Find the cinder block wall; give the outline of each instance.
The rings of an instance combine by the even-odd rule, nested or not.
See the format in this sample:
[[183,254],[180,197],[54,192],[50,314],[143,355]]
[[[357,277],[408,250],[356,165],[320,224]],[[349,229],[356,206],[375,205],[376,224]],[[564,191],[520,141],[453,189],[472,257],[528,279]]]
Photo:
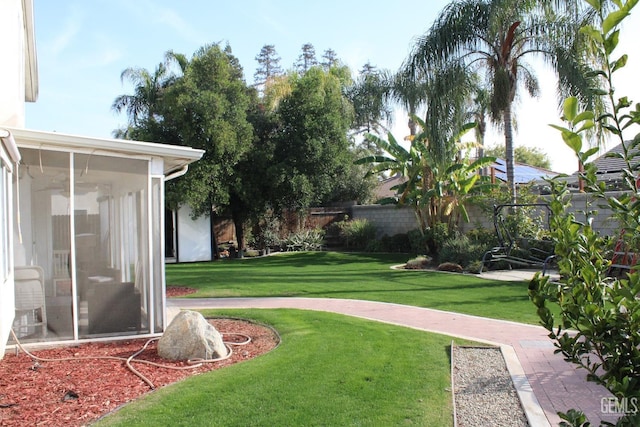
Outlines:
[[409,208],[402,207],[398,207],[391,205],[357,205],[352,207],[352,213],[353,219],[366,219],[377,227],[377,239],[385,235],[391,236],[401,233],[406,233],[411,230],[418,228],[417,220],[413,210]]
[[[398,207],[391,205],[357,205],[352,207],[352,218],[357,219],[366,219],[376,225],[378,238],[385,235],[392,236],[396,234],[407,232],[418,227],[418,223],[412,208]],[[617,236],[619,232],[618,222],[611,218],[612,210],[607,206],[602,206],[605,202],[595,200],[586,194],[572,194],[572,205],[569,209],[575,214],[578,221],[585,221],[585,210],[596,210],[598,214],[593,221],[593,227],[603,235],[610,236]],[[461,231],[466,231],[478,228],[494,229],[492,213],[486,212],[476,206],[468,206],[468,211],[470,219],[468,223],[461,223]],[[540,198],[541,203],[548,202],[550,196],[544,196]],[[608,193],[613,196],[621,193]],[[592,204],[588,208],[588,203]]]

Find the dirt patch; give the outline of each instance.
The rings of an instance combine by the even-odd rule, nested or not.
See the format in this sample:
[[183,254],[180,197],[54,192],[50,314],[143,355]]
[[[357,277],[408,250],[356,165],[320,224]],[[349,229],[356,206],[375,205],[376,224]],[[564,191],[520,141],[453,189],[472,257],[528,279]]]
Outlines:
[[166,294],[167,298],[170,298],[183,296],[191,294],[197,292],[197,289],[192,288],[183,286],[172,285],[168,285],[166,288]]
[[278,345],[279,339],[276,333],[270,328],[244,320],[232,319],[209,319],[210,323],[223,334],[224,341],[245,341],[244,337],[235,334],[241,334],[251,337],[250,344],[232,347],[233,355],[228,359],[185,370],[162,368],[135,361],[140,360],[154,362],[165,366],[179,368],[187,366],[186,362],[173,362],[162,359],[157,355],[157,341],[138,339],[108,343],[92,343],[33,352],[37,357],[47,359],[72,359],[63,361],[35,361],[25,353],[6,355],[0,362],[0,426],[48,425],[82,426],[90,423],[118,407],[151,391],[150,386],[128,368],[122,360],[98,359],[105,356],[127,358],[139,351],[148,343],[147,347],[135,357],[132,366],[151,382],[156,389],[192,376],[251,359],[270,351]]

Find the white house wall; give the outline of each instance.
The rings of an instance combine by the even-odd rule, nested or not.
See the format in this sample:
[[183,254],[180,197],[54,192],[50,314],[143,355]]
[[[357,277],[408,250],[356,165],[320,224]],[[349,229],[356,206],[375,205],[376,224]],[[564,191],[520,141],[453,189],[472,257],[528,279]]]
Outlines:
[[184,206],[179,209],[177,214],[178,230],[177,236],[178,254],[178,262],[212,261],[211,244],[211,230],[209,217],[202,216],[194,221],[191,217],[191,208],[188,206]]
[[4,355],[5,347],[14,318],[15,308],[14,288],[12,236],[13,230],[12,180],[11,165],[9,164],[11,160],[5,151],[2,141],[0,141],[0,226],[2,229],[0,233],[0,257],[2,257],[0,264],[0,360]]
[[25,34],[23,25],[24,21],[22,0],[2,0],[2,9],[0,15],[0,57],[2,59],[2,67],[0,67],[0,93],[2,97],[0,104],[0,125],[16,127],[24,127],[25,119],[25,49],[26,45]]

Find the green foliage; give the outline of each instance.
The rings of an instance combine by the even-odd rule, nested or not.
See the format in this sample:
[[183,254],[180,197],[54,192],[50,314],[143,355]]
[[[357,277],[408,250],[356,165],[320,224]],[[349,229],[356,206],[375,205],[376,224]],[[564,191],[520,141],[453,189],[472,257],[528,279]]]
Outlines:
[[357,249],[364,250],[370,243],[376,239],[377,230],[374,224],[365,219],[356,219],[352,220],[347,220],[337,223],[339,230],[339,237],[347,249]]
[[470,230],[465,233],[466,237],[473,243],[481,246],[488,249],[497,245],[497,240],[494,229],[478,228]]
[[291,233],[283,242],[283,244],[286,248],[290,248],[295,250],[310,251],[317,251],[322,249],[324,242],[325,231],[316,227],[315,229],[306,229],[295,233]]
[[376,70],[374,66],[367,63],[354,83],[347,87],[345,91],[347,97],[354,108],[354,120],[350,127],[358,133],[363,132],[372,133],[376,133],[383,129],[382,123],[389,120],[392,115],[392,111],[388,107],[385,102],[386,82],[381,72]]
[[458,234],[446,240],[443,244],[438,257],[438,262],[448,262],[458,264],[464,268],[469,266],[472,262],[480,260],[487,248],[471,241],[465,234]]
[[336,195],[336,183],[349,180],[349,166],[353,164],[353,159],[349,154],[349,142],[346,135],[351,122],[352,110],[342,93],[343,83],[340,76],[317,67],[313,67],[302,76],[294,75],[290,76],[291,92],[282,98],[275,112],[277,126],[270,138],[274,146],[274,161],[270,166],[270,175],[274,206],[278,209],[286,208],[301,210],[314,205],[321,205],[332,200]]
[[391,236],[384,235],[380,240],[380,251],[384,252],[403,253],[407,253],[411,252],[411,246],[409,238],[407,234],[403,233],[399,233]]
[[470,273],[474,274],[478,274],[482,273],[483,264],[481,260],[474,260],[476,261],[471,261],[467,266],[465,270]]
[[416,254],[426,254],[429,252],[428,243],[428,237],[425,233],[418,229],[414,229],[407,232],[407,236],[409,240],[410,252]]
[[174,198],[178,198],[181,203],[188,203],[196,215],[210,214],[212,205],[229,205],[231,191],[238,183],[235,177],[235,167],[252,145],[253,130],[247,119],[247,114],[250,104],[249,92],[242,78],[242,72],[233,56],[216,45],[200,48],[186,66],[183,76],[168,87],[163,95],[161,110],[163,131],[175,137],[175,141],[196,148],[204,149],[205,153],[202,159],[191,166],[188,174],[172,182],[168,189]]
[[[519,239],[536,240],[548,239],[549,230],[548,213],[546,210],[539,207],[529,206],[519,206],[516,208],[503,208],[500,213],[503,217],[502,225],[504,223],[505,230],[515,240],[517,245]],[[492,219],[494,213],[494,206],[508,204],[511,202],[509,193],[505,186],[499,186],[486,193],[481,195],[474,199],[475,204]],[[534,192],[531,185],[523,185],[519,187],[519,203],[524,205],[529,204],[540,203],[539,195]],[[495,234],[495,230],[488,231],[494,234],[494,238],[490,240],[492,243],[486,247],[494,246],[498,243]]]
[[273,210],[269,208],[259,220],[254,228],[254,238],[252,244],[254,247],[263,249],[268,248],[274,248],[279,247],[281,243],[280,232],[280,220]]
[[[588,203],[586,212],[587,222],[581,222],[566,210],[570,202],[570,194],[565,181],[552,181],[553,200],[552,235],[555,245],[561,279],[559,283],[551,283],[547,277],[535,276],[530,285],[530,296],[537,309],[543,326],[549,330],[557,348],[567,359],[585,369],[589,380],[602,384],[620,400],[640,397],[640,274],[633,271],[624,277],[609,277],[610,261],[605,256],[609,242],[590,227],[596,213]],[[601,21],[599,27],[588,25],[581,30],[590,39],[592,47],[603,60],[603,68],[592,72],[601,79],[603,87],[598,92],[609,104],[612,111],[596,118],[592,111],[580,111],[577,98],[569,98],[564,102],[563,117],[567,127],[557,126],[566,145],[570,147],[584,165],[582,177],[591,196],[608,204],[621,227],[622,234],[620,238],[627,242],[635,242],[640,231],[640,205],[637,201],[639,194],[635,180],[639,155],[637,138],[630,142],[625,142],[621,132],[632,125],[640,123],[640,107],[630,111],[631,102],[625,97],[615,100],[612,74],[626,63],[626,56],[613,57],[619,36],[618,25],[636,4],[637,0],[614,2],[614,10],[608,13],[600,1],[587,1]],[[597,152],[597,148],[583,150],[583,139],[596,122],[623,144],[623,154],[618,157],[627,165],[623,173],[628,191],[619,197],[604,193],[604,184],[597,181],[595,165],[588,160]],[[636,426],[640,421],[640,414],[626,414],[617,421],[618,426]],[[577,410],[562,417],[572,425],[581,425],[585,420]],[[560,306],[560,317],[553,316],[549,304]]]
[[436,223],[431,227],[427,228],[424,232],[424,234],[426,241],[428,252],[427,254],[432,256],[437,259],[439,256],[440,251],[444,244],[453,234],[449,229],[448,224],[440,223]]
[[[375,174],[386,171],[392,174],[400,173],[406,179],[395,188],[399,196],[393,203],[411,206],[415,213],[421,230],[425,230],[439,223],[445,223],[451,231],[455,230],[461,218],[469,221],[465,205],[472,196],[489,188],[488,177],[479,176],[478,171],[492,162],[494,158],[482,158],[472,162],[467,159],[461,160],[456,157],[457,150],[463,148],[459,142],[463,135],[474,127],[472,122],[461,127],[455,134],[449,135],[449,140],[436,142],[427,138],[429,133],[425,130],[414,137],[408,150],[404,147],[389,133],[386,140],[374,135],[369,134],[365,137],[385,154],[364,157],[356,163],[372,165],[370,173]],[[415,121],[422,129],[426,129],[425,122],[414,116]]]
[[[563,9],[576,10],[574,2],[548,2],[501,0],[461,0],[452,2],[442,10],[427,33],[418,39],[408,62],[418,75],[452,62],[463,63],[465,69],[473,71],[484,77],[483,87],[487,90],[492,119],[504,129],[507,174],[512,202],[516,202],[516,186],[514,178],[514,158],[513,123],[516,116],[512,110],[518,91],[524,89],[532,96],[538,96],[538,82],[526,58],[536,57],[546,60],[557,73],[560,89],[574,88],[584,90],[583,94],[588,97],[588,83],[581,72],[583,67],[581,61],[585,56],[575,50],[577,27],[570,17]],[[440,102],[449,102],[449,97],[441,97]],[[446,86],[456,88],[455,83]]]

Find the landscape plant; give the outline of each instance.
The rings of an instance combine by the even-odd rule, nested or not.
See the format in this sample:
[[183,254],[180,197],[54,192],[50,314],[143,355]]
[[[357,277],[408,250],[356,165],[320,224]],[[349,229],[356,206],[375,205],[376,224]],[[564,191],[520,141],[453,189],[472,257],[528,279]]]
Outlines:
[[357,249],[362,250],[366,248],[368,244],[376,239],[376,235],[377,231],[375,226],[376,225],[364,218],[358,219],[347,219],[344,220],[337,223],[338,231],[338,236],[346,249]]
[[457,234],[444,242],[440,251],[438,258],[438,263],[447,262],[457,264],[464,268],[468,267],[472,262],[481,260],[484,253],[486,252],[487,248],[471,241],[465,234]]
[[285,249],[307,251],[312,251],[321,250],[324,244],[325,231],[319,228],[315,228],[311,229],[304,229],[294,233],[291,233],[283,242]]
[[[608,107],[607,113],[597,117],[591,110],[580,111],[577,98],[572,97],[564,100],[563,117],[567,127],[555,126],[560,132],[564,141],[576,154],[584,169],[581,175],[590,198],[583,213],[585,220],[581,221],[565,209],[571,202],[571,196],[565,180],[552,180],[552,232],[560,277],[560,282],[551,282],[548,277],[536,276],[530,283],[530,296],[537,309],[543,326],[548,329],[557,349],[565,358],[586,370],[588,379],[606,387],[617,399],[620,416],[616,424],[620,426],[636,426],[640,424],[638,405],[640,398],[640,280],[640,274],[632,268],[623,277],[613,277],[609,274],[611,261],[605,257],[608,241],[591,227],[599,203],[605,203],[613,212],[613,216],[619,225],[621,234],[615,238],[632,243],[638,240],[640,232],[640,195],[637,178],[640,167],[640,137],[626,142],[622,131],[629,131],[640,123],[640,104],[633,105],[627,97],[616,98],[612,75],[627,64],[627,54],[617,55],[615,50],[619,42],[619,26],[637,4],[638,0],[605,2],[600,0],[586,0],[598,20],[598,24],[584,26],[580,32],[589,38],[591,48],[599,57],[602,65],[591,73],[601,81],[601,88],[597,91]],[[624,165],[621,176],[627,191],[621,194],[605,192],[605,183],[598,181],[596,165],[589,159],[598,152],[598,147],[584,147],[584,139],[595,126],[600,126],[622,145],[622,154],[615,155]],[[581,426],[591,425],[582,412],[574,410],[560,416],[565,420],[562,425]],[[549,306],[559,306],[560,314],[555,317]],[[629,250],[638,251],[633,245]]]

